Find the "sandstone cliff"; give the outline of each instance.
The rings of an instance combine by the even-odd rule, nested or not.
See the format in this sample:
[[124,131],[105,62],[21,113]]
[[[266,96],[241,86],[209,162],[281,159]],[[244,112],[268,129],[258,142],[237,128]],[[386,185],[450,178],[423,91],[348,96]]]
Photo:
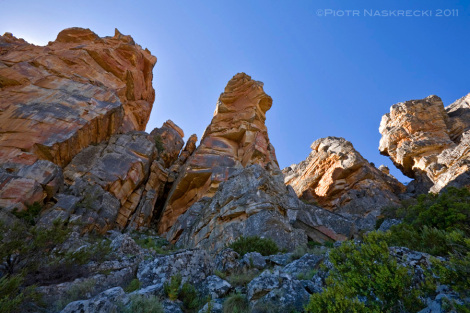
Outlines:
[[[134,130],[144,130],[149,117],[154,99],[154,90],[152,86],[152,71],[157,59],[148,51],[135,44],[132,37],[123,35],[116,30],[114,37],[101,38],[88,29],[70,28],[59,33],[56,40],[43,47],[32,45],[7,33],[0,37],[0,117],[0,162],[1,166],[0,179],[2,187],[0,193],[0,206],[4,207],[19,206],[23,203],[30,204],[35,201],[42,201],[55,187],[47,189],[47,184],[60,185],[57,180],[50,177],[52,172],[58,172],[70,162],[74,156],[91,144],[95,144],[107,139],[113,134]],[[25,175],[23,167],[34,167],[34,175]],[[43,162],[35,165],[40,160],[52,162],[47,164]]]
[[407,176],[416,179],[411,185],[417,192],[425,192],[429,190],[433,192],[438,192],[447,185],[464,186],[470,185],[470,94],[445,108],[440,98],[436,96],[430,96],[424,99],[407,101],[393,105],[388,113],[383,116],[379,130],[382,135],[379,148],[381,153],[390,157],[396,166]]
[[362,157],[360,153],[356,151],[351,143],[343,138],[333,137],[326,137],[315,141],[311,146],[312,151],[306,160],[284,169],[285,183],[293,187],[297,195],[305,201],[319,204],[322,207],[332,211],[355,214],[365,215],[372,212],[377,215],[382,207],[399,204],[398,194],[404,191],[405,187],[392,176],[378,169]]
[[239,73],[232,78],[219,98],[213,119],[202,137],[200,144],[182,168],[169,194],[161,216],[158,229],[160,233],[166,232],[175,222],[178,217],[182,214],[193,204],[204,196],[213,196],[221,182],[225,181],[234,170],[253,164],[258,164],[269,170],[278,169],[274,148],[270,143],[265,125],[266,113],[272,105],[272,99],[263,91],[263,83],[251,79],[251,77],[243,73]]

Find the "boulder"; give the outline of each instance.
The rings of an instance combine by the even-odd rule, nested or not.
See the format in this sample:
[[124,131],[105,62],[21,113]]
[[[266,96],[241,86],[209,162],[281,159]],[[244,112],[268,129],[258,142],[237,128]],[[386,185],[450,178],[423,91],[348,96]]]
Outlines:
[[169,168],[177,159],[184,144],[183,138],[184,134],[183,130],[171,121],[171,120],[167,120],[162,126],[161,128],[156,128],[149,134],[155,138],[157,149],[161,150],[159,156],[163,159],[165,168]]
[[200,294],[205,298],[210,297],[210,299],[214,299],[223,298],[227,296],[232,287],[228,282],[215,275],[211,275],[206,278],[199,286]]
[[86,300],[81,300],[72,302],[67,305],[60,313],[85,313],[108,312],[115,312],[119,309],[119,304],[128,303],[130,299],[129,298],[121,287],[116,287],[109,289],[90,299]]
[[312,151],[306,160],[284,169],[285,183],[292,186],[297,195],[305,202],[316,203],[322,207],[332,211],[363,215],[364,216],[370,213],[378,215],[382,207],[400,204],[399,199],[397,195],[405,191],[405,187],[383,169],[379,170],[365,159],[356,151],[351,143],[343,138],[333,137],[326,137],[315,141],[311,146]]
[[410,191],[420,193],[429,191],[438,192],[448,185],[459,187],[470,186],[470,175],[469,171],[470,161],[470,94],[445,108],[441,99],[433,95],[421,100],[411,100],[393,105],[388,113],[382,117],[379,130],[382,135],[379,148],[381,154],[389,156],[395,165],[406,175],[416,180],[410,186]]
[[137,273],[137,277],[144,287],[155,285],[162,285],[174,275],[181,274],[183,282],[187,281],[193,284],[197,284],[200,283],[213,273],[213,263],[207,252],[203,250],[186,250],[184,251],[165,256],[158,256],[152,259],[146,260],[140,263]]
[[168,231],[180,215],[187,211],[189,207],[205,196],[212,197],[217,190],[220,183],[227,180],[234,171],[252,164],[257,164],[269,170],[278,169],[274,149],[269,140],[265,123],[266,115],[272,104],[272,99],[263,91],[263,83],[254,80],[249,76],[243,73],[239,73],[232,78],[219,98],[213,119],[205,131],[200,144],[181,169],[178,176],[169,194],[162,212],[158,227],[160,234]]

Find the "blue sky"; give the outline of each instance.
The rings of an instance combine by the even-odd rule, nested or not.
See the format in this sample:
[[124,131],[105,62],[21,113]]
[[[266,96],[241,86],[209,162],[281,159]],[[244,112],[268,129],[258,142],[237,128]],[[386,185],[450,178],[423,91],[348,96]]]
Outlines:
[[[156,99],[147,131],[160,126],[166,119],[171,119],[184,129],[186,137],[195,132],[199,138],[212,118],[218,96],[233,75],[242,71],[265,83],[265,91],[274,98],[273,108],[267,113],[267,124],[270,138],[275,147],[281,168],[305,159],[314,140],[327,136],[340,136],[350,140],[361,154],[376,165],[386,164],[401,181],[406,180],[387,158],[378,154],[380,136],[378,129],[382,114],[389,112],[390,105],[406,100],[423,98],[431,94],[439,95],[447,105],[470,92],[468,72],[470,65],[470,1],[387,1],[362,1],[358,0],[326,1],[317,0],[277,1],[130,1],[107,0],[81,1],[22,1],[0,0],[0,33],[9,32],[36,44],[44,44],[55,39],[58,32],[64,28],[77,26],[89,28],[101,36],[112,36],[116,27],[123,33],[132,35],[136,42],[150,50],[159,59],[153,73]],[[380,11],[378,16],[365,16],[365,10],[392,10],[419,10],[411,16],[386,16]],[[346,10],[357,10],[359,16],[347,16]]]

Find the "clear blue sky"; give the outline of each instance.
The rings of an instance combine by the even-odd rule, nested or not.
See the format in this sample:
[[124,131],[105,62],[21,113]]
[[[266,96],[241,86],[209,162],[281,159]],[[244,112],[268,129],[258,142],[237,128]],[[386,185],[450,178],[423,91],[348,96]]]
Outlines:
[[[89,28],[101,36],[113,36],[115,26],[123,33],[132,35],[136,42],[150,50],[159,59],[153,73],[156,99],[147,131],[158,127],[167,119],[171,119],[184,129],[186,137],[195,132],[200,137],[211,119],[219,95],[230,78],[235,74],[242,71],[265,83],[265,91],[274,98],[273,106],[266,116],[270,139],[275,147],[281,168],[305,159],[314,140],[327,136],[340,136],[350,140],[362,155],[377,165],[386,164],[399,179],[405,180],[387,158],[378,154],[380,136],[378,129],[381,117],[394,103],[435,94],[441,97],[446,105],[470,92],[469,76],[470,60],[470,1],[347,0],[337,1],[306,0],[282,1],[181,1],[124,1],[96,0],[92,1],[0,0],[0,34],[7,31],[36,44],[44,44],[54,39],[61,29],[76,26]],[[424,10],[436,15],[439,9],[449,9],[452,16],[412,16],[408,17],[364,16],[364,10]],[[344,14],[338,10],[358,10],[360,16],[318,16],[326,12]]]

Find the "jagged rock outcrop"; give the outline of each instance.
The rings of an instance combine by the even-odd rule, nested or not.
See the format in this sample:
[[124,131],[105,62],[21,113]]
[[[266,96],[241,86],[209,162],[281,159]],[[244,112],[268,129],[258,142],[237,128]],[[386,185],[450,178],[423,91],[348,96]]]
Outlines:
[[184,134],[183,130],[175,124],[170,120],[167,120],[162,126],[161,128],[157,128],[153,130],[150,134],[155,138],[157,149],[161,150],[160,157],[163,159],[165,167],[168,168],[176,161],[184,144],[183,138]]
[[409,191],[425,192],[430,191],[437,192],[449,184],[457,186],[470,186],[470,94],[445,108],[440,98],[433,95],[421,100],[412,100],[393,105],[388,113],[383,116],[379,130],[382,135],[379,149],[381,154],[389,156],[396,166],[407,176],[416,179],[411,185],[416,189]]
[[[136,229],[149,226],[154,216],[157,201],[163,202],[168,181],[169,169],[178,155],[168,159],[169,154],[164,150],[159,154],[156,144],[156,135],[150,135],[144,132],[133,131],[125,134],[114,135],[108,140],[98,145],[92,145],[86,148],[74,157],[64,170],[66,190],[56,196],[57,202],[53,207],[43,212],[39,224],[49,225],[56,219],[79,221],[86,230],[96,229],[99,233],[113,228],[124,229]],[[181,147],[183,141],[180,135],[176,134],[158,137],[160,144],[165,147]],[[166,121],[161,128],[156,128],[152,133],[156,134],[169,132],[176,127],[171,121]]]
[[[107,139],[113,134],[135,130],[144,130],[149,117],[154,99],[154,90],[152,86],[152,69],[156,62],[156,58],[136,44],[130,36],[124,36],[116,30],[115,36],[101,38],[88,29],[70,28],[59,33],[56,40],[45,46],[35,46],[15,37],[8,32],[0,38],[0,164],[2,164],[0,202],[0,206],[22,208],[21,204],[33,201],[41,201],[50,194],[45,188],[41,197],[39,188],[44,182],[22,176],[21,166],[33,166],[39,160],[47,160],[63,168],[81,151],[91,144],[95,144]],[[43,173],[36,172],[36,176],[48,176],[49,170],[53,166],[49,164]],[[24,195],[13,198],[11,190],[22,190]],[[60,179],[60,175],[50,181]]]
[[273,239],[282,248],[291,250],[298,246],[306,243],[308,239],[321,242],[328,240],[343,240],[352,236],[358,229],[354,221],[320,208],[306,204],[299,200],[291,188],[284,185],[282,173],[278,170],[274,176],[258,164],[254,164],[238,170],[232,173],[225,182],[220,183],[218,191],[212,198],[205,197],[194,204],[183,214],[179,217],[167,234],[167,240],[186,247],[201,248],[216,252],[220,250],[241,236],[259,236]]
[[278,169],[274,149],[269,140],[265,124],[266,114],[272,104],[272,99],[263,91],[263,83],[251,79],[251,77],[243,73],[239,73],[232,78],[219,98],[213,119],[202,137],[200,145],[183,166],[169,194],[161,216],[158,229],[160,233],[167,232],[179,216],[185,212],[193,204],[204,196],[212,197],[221,182],[225,181],[231,173],[240,168],[253,164],[258,164],[269,170]]
[[405,190],[404,186],[384,170],[380,170],[366,160],[356,151],[351,143],[343,138],[333,137],[326,137],[315,141],[311,146],[312,151],[306,160],[283,169],[286,184],[292,186],[297,195],[303,200],[308,202],[317,203],[322,207],[332,211],[355,214],[365,215],[371,212],[376,215],[380,212],[380,208],[389,205],[399,204],[398,194]]

